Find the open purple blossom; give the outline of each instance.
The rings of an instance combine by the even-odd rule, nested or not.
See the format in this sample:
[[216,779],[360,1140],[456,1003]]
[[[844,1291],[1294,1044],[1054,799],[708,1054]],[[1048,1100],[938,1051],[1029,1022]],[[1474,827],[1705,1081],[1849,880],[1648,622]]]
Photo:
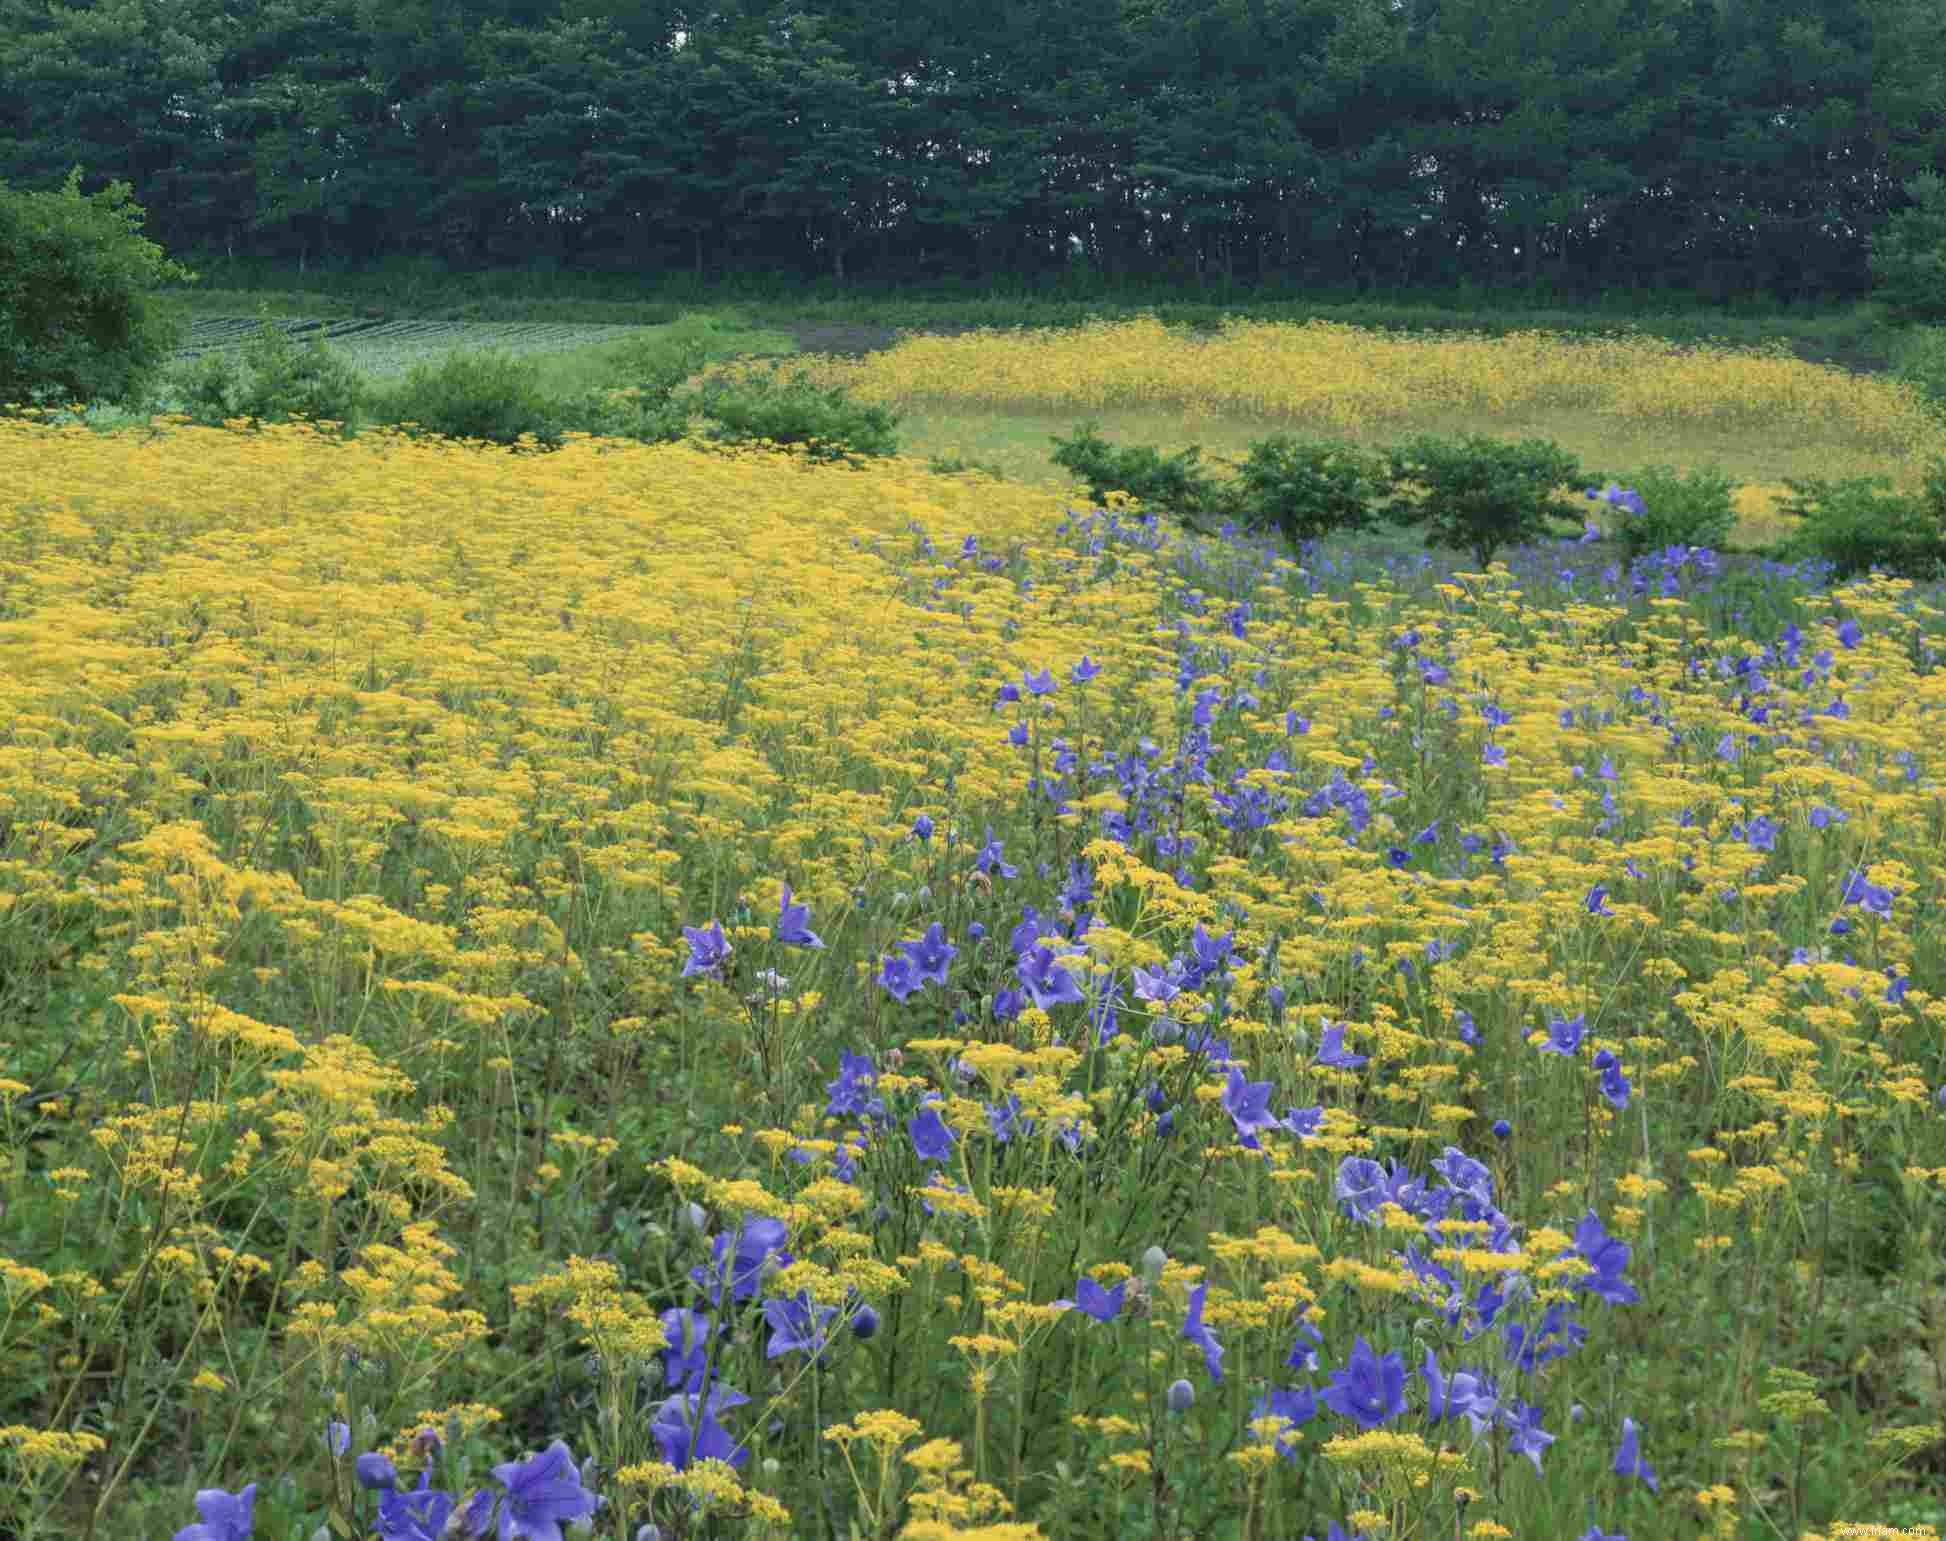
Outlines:
[[253,1533],[253,1513],[257,1484],[251,1483],[236,1494],[220,1489],[199,1490],[194,1501],[201,1522],[179,1529],[173,1541],[249,1541]]
[[1112,1288],[1104,1288],[1092,1278],[1084,1275],[1078,1279],[1074,1298],[1058,1299],[1052,1303],[1055,1308],[1061,1310],[1077,1309],[1101,1322],[1110,1322],[1118,1317],[1123,1307],[1127,1280],[1118,1281]]
[[1212,1332],[1202,1321],[1208,1284],[1200,1282],[1189,1291],[1189,1310],[1180,1334],[1184,1339],[1194,1344],[1202,1351],[1208,1372],[1214,1381],[1221,1382],[1223,1377],[1221,1363],[1224,1351]]
[[1449,1380],[1441,1371],[1433,1350],[1428,1347],[1420,1372],[1426,1383],[1428,1392],[1428,1418],[1436,1425],[1450,1421],[1462,1415],[1471,1405],[1478,1386],[1478,1378],[1470,1372],[1458,1371]]
[[1307,1109],[1289,1109],[1281,1122],[1286,1131],[1300,1138],[1314,1137],[1322,1127],[1324,1107],[1320,1104]]
[[1086,1000],[1072,973],[1058,962],[1055,953],[1047,946],[1037,946],[1021,958],[1017,968],[1018,977],[1037,1007],[1044,1011],[1059,1003],[1082,1003]]
[[671,1308],[661,1313],[660,1321],[668,1344],[661,1354],[665,1384],[688,1390],[699,1390],[704,1380],[708,1362],[708,1345],[714,1329],[711,1317],[687,1308]]
[[934,921],[920,940],[900,942],[900,947],[913,964],[913,977],[920,983],[932,981],[944,987],[947,983],[947,970],[958,949],[947,942],[942,924]]
[[1617,1475],[1637,1477],[1653,1491],[1659,1492],[1659,1481],[1653,1467],[1640,1458],[1638,1432],[1632,1418],[1624,1417],[1622,1439],[1614,1459],[1612,1471]]
[[809,906],[791,904],[792,890],[787,882],[783,887],[780,910],[780,918],[774,937],[781,944],[817,949],[823,948],[825,944],[815,933],[808,929]]
[[1608,889],[1603,885],[1598,883],[1591,888],[1585,898],[1585,907],[1590,915],[1600,917],[1611,917],[1614,912],[1607,907]]
[[877,982],[896,999],[902,1003],[912,994],[922,988],[923,981],[911,959],[903,954],[886,954],[883,960],[881,972]]
[[706,1397],[693,1392],[671,1397],[660,1403],[651,1422],[651,1432],[660,1447],[664,1461],[679,1472],[697,1460],[720,1460],[738,1469],[748,1460],[748,1447],[738,1444],[719,1421],[723,1412],[746,1403],[751,1399],[734,1390],[720,1385],[712,1387]]
[[1101,672],[1100,666],[1094,663],[1089,655],[1084,654],[1081,660],[1070,668],[1070,682],[1080,685],[1089,682]]
[[1890,915],[1896,891],[1869,882],[1863,869],[1854,869],[1848,874],[1841,901],[1847,905],[1858,905],[1870,913],[1881,916]]
[[1132,970],[1134,992],[1138,999],[1157,1005],[1167,1004],[1179,994],[1184,986],[1183,972],[1179,961],[1173,961],[1163,969],[1150,970],[1136,964]]
[[1334,1197],[1347,1207],[1353,1218],[1360,1220],[1374,1220],[1379,1207],[1390,1198],[1390,1190],[1386,1175],[1380,1164],[1368,1157],[1345,1157],[1338,1170],[1334,1188]]
[[1570,1056],[1578,1053],[1585,1031],[1584,1014],[1577,1014],[1573,1019],[1563,1019],[1557,1015],[1550,1020],[1547,1041],[1540,1045],[1541,1052]]
[[1345,1370],[1330,1372],[1330,1385],[1321,1399],[1325,1407],[1355,1421],[1366,1431],[1376,1429],[1404,1410],[1404,1365],[1398,1353],[1378,1356],[1361,1334],[1355,1341],[1353,1352]]
[[496,1464],[492,1474],[506,1488],[497,1531],[501,1541],[564,1541],[562,1523],[594,1516],[602,1501],[584,1487],[565,1442],[557,1439],[548,1449],[524,1461]]
[[1017,869],[1003,860],[1002,851],[1004,842],[994,839],[990,824],[985,830],[985,842],[975,858],[976,869],[990,876],[997,875],[1010,879],[1018,876]]
[[1369,1057],[1348,1051],[1342,1046],[1346,1029],[1344,1023],[1324,1023],[1320,1041],[1314,1060],[1319,1065],[1333,1068],[1354,1069],[1367,1063]]
[[1279,1432],[1275,1442],[1278,1455],[1285,1460],[1295,1461],[1297,1450],[1295,1427],[1315,1419],[1317,1412],[1317,1400],[1311,1388],[1307,1386],[1293,1390],[1271,1389],[1251,1407],[1251,1421],[1270,1417],[1285,1418],[1293,1427]]
[[922,1160],[945,1162],[956,1145],[956,1138],[940,1117],[936,1107],[927,1105],[908,1122],[907,1129],[915,1150]]
[[405,1492],[386,1492],[380,1496],[376,1527],[380,1541],[444,1541],[450,1532],[478,1537],[484,1535],[493,1495],[481,1489],[474,1501],[455,1521],[456,1497],[451,1493],[430,1487],[430,1470],[421,1471],[418,1488]]
[[1621,1275],[1630,1260],[1631,1250],[1626,1243],[1607,1234],[1594,1211],[1589,1210],[1577,1225],[1569,1255],[1579,1257],[1595,1271],[1575,1283],[1576,1290],[1590,1290],[1611,1305],[1635,1304],[1639,1299],[1638,1290]]
[[1023,673],[1023,683],[1028,691],[1036,697],[1052,693],[1057,687],[1050,670],[1044,668],[1039,674]]
[[727,1282],[733,1301],[747,1301],[757,1293],[765,1269],[773,1257],[780,1269],[795,1260],[784,1248],[789,1230],[781,1220],[760,1216],[746,1219],[733,1239],[727,1233],[714,1237],[711,1263],[707,1269],[700,1264],[690,1270],[691,1281],[718,1303]]
[[720,921],[712,920],[708,929],[682,928],[690,949],[690,956],[680,973],[683,978],[715,972],[729,959],[732,949],[725,936]]
[[354,1477],[358,1485],[369,1491],[392,1491],[397,1485],[397,1472],[391,1461],[378,1452],[367,1452],[358,1456],[354,1464]]
[[1557,1437],[1541,1428],[1541,1411],[1538,1407],[1517,1402],[1504,1417],[1503,1422],[1510,1432],[1508,1447],[1513,1453],[1527,1456],[1533,1462],[1537,1475],[1542,1473],[1541,1454]]
[[829,1325],[839,1309],[835,1306],[816,1307],[807,1291],[800,1291],[796,1296],[788,1299],[773,1297],[764,1302],[764,1317],[773,1331],[767,1350],[767,1358],[776,1359],[787,1353],[796,1352],[820,1356],[829,1341]]
[[1255,1136],[1258,1131],[1277,1127],[1277,1120],[1269,1111],[1269,1103],[1273,1087],[1272,1081],[1248,1082],[1240,1068],[1232,1068],[1222,1098],[1222,1106],[1232,1119],[1242,1143],[1249,1149],[1260,1148]]
[[1605,1049],[1597,1052],[1593,1061],[1594,1068],[1599,1074],[1601,1095],[1618,1111],[1625,1109],[1629,1099],[1631,1086],[1622,1070],[1618,1058],[1610,1051]]

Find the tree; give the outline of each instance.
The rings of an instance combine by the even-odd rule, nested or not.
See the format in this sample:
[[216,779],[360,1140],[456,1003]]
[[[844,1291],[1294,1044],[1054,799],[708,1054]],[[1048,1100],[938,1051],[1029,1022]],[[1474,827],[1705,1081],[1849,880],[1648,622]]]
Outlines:
[[180,344],[183,321],[155,303],[150,290],[167,279],[193,281],[198,275],[165,258],[160,247],[141,237],[143,209],[129,202],[129,185],[119,181],[83,199],[79,191],[81,168],[76,165],[57,193],[14,193],[0,182],[0,405],[145,400],[170,355]]

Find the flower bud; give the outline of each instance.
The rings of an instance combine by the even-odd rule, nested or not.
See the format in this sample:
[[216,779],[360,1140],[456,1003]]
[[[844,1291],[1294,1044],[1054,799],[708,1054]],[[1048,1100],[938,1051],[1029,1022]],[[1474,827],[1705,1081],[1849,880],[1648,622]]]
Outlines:
[[376,1452],[367,1452],[358,1456],[354,1464],[354,1475],[360,1486],[372,1491],[391,1491],[396,1488],[397,1476],[396,1469],[388,1459]]
[[677,1216],[679,1226],[699,1232],[703,1231],[708,1220],[702,1207],[694,1202],[688,1202],[678,1207]]
[[1195,1403],[1195,1389],[1187,1379],[1178,1379],[1169,1386],[1166,1393],[1167,1404],[1171,1412],[1179,1414],[1187,1412]]
[[862,1305],[852,1319],[852,1326],[855,1336],[861,1340],[868,1340],[876,1334],[880,1324],[879,1316],[875,1309],[868,1305]]
[[929,884],[923,884],[918,888],[916,897],[918,902],[922,907],[931,903],[933,896],[933,892]]
[[1152,1283],[1159,1280],[1169,1260],[1166,1252],[1158,1245],[1152,1245],[1143,1253],[1141,1261],[1141,1270],[1143,1277]]

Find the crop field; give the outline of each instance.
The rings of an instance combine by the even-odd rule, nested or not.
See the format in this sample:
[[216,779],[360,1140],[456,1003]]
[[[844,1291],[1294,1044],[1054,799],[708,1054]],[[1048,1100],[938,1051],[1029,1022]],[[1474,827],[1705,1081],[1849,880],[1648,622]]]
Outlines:
[[[519,357],[551,354],[622,339],[641,329],[624,325],[357,319],[353,320],[295,320],[274,322],[282,333],[300,347],[318,339],[361,373],[375,378],[398,378],[416,363],[433,361],[453,352],[472,352],[489,349]],[[238,318],[200,318],[192,321],[177,358],[188,362],[213,352],[239,352],[258,332],[260,323]]]
[[[1190,534],[1152,511],[902,455],[834,468],[773,449],[570,439],[550,454],[294,425],[118,434],[8,419],[0,452],[0,1535],[139,1541],[820,1539],[1826,1541],[1946,1527],[1946,843],[1946,603],[1937,586],[1678,544],[1624,558],[1620,488],[1588,489],[1586,534],[1511,548],[1485,572],[1447,549]],[[1070,334],[925,338],[812,373],[921,415],[925,449],[981,423],[1152,413],[1227,451],[1266,424],[1320,423],[1374,443],[1410,421],[1543,422],[1593,464],[1726,461],[1743,498],[1807,467],[1865,467],[1909,485],[1946,436],[1908,389],[1788,360],[1459,338],[1433,345],[1246,325],[1194,344],[1143,322]]]

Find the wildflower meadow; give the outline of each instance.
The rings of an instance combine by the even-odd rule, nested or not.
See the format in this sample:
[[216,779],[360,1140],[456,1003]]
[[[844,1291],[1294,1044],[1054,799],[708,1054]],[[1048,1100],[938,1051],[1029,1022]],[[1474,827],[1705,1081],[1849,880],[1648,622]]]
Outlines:
[[[1151,509],[893,458],[847,467],[759,448],[570,437],[550,454],[298,424],[123,433],[5,420],[0,452],[0,1533],[26,1541],[293,1541],[1150,1538],[1587,1541],[1925,1535],[1946,1524],[1946,794],[1946,602],[1934,585],[1686,544],[1621,555],[1619,530],[1657,511],[1621,482],[1568,488],[1588,526],[1473,568],[1463,551],[1185,529]],[[1575,413],[1646,443],[1678,421],[1910,473],[1943,432],[1909,392],[1792,362],[1470,340],[1428,351],[1255,324],[1193,346],[1140,325],[1063,344],[979,334],[816,367],[865,399],[1320,416],[1351,433],[1434,395],[1454,411]]]

